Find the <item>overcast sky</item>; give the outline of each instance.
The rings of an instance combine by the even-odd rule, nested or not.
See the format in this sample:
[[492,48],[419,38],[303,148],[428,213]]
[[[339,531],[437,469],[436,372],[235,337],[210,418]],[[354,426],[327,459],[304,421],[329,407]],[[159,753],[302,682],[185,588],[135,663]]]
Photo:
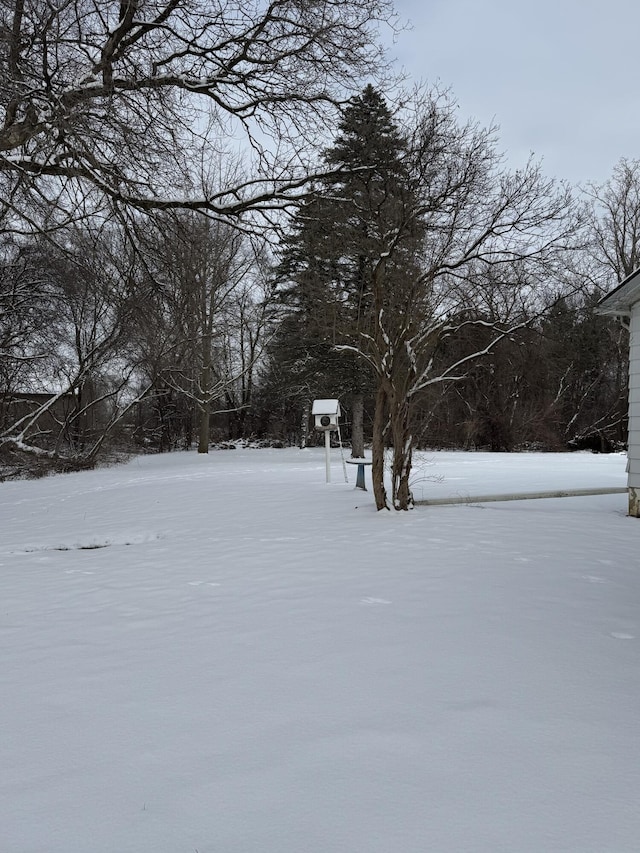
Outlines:
[[461,118],[475,117],[485,125],[493,121],[500,125],[500,140],[510,165],[520,166],[531,152],[542,159],[545,173],[577,183],[606,181],[619,158],[640,159],[640,59],[637,46],[640,29],[640,2],[634,0],[472,0],[394,0],[402,19],[412,19],[413,31],[401,33],[392,50],[413,79],[449,86],[461,107]]

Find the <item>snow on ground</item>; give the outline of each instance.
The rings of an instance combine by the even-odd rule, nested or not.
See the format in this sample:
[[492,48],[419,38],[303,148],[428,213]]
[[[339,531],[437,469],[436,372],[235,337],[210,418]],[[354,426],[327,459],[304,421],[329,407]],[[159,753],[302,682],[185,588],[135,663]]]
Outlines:
[[[402,514],[374,512],[372,496],[345,484],[337,456],[331,485],[325,484],[323,450],[243,450],[139,458],[110,469],[0,485],[0,850],[4,853],[468,853],[636,853],[640,848],[640,680],[640,520],[627,518],[625,494],[466,506],[424,507]],[[416,497],[625,485],[625,456],[432,453],[416,469]]]

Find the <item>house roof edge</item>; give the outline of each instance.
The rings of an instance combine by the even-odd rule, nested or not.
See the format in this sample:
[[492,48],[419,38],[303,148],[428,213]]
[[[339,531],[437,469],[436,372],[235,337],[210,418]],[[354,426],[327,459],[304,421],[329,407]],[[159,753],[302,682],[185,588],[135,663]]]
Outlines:
[[622,316],[629,316],[633,305],[640,300],[640,267],[628,276],[616,287],[602,298],[597,304],[596,309],[598,313],[603,314]]

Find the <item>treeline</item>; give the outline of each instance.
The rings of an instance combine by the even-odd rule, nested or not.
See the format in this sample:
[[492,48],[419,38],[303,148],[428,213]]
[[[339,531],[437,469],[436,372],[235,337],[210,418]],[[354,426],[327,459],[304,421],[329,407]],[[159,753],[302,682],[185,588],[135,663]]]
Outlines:
[[[64,4],[43,18],[37,3],[1,1],[5,24],[0,34],[0,89],[5,117],[0,142],[0,473],[4,477],[93,465],[109,455],[197,447],[238,439],[304,444],[314,440],[308,412],[314,397],[339,397],[345,414],[344,434],[358,456],[371,446],[376,505],[405,509],[412,503],[409,481],[414,446],[508,449],[620,448],[625,440],[627,339],[624,327],[594,311],[598,298],[637,267],[640,229],[640,163],[621,160],[607,184],[577,190],[547,177],[533,160],[516,171],[505,168],[495,129],[462,121],[449,95],[422,87],[406,92],[390,79],[370,24],[394,19],[387,2],[318,0],[312,12],[295,3],[212,8],[179,2],[109,7],[87,0],[83,16]],[[382,468],[391,449],[391,496],[386,494]],[[346,87],[371,74],[377,81],[354,94]]]
[[[189,211],[161,212],[126,221],[83,222],[56,235],[3,236],[0,331],[0,424],[6,450],[30,451],[33,456],[90,465],[105,448],[164,450],[196,446],[205,453],[210,442],[242,438],[291,443],[310,442],[308,411],[314,397],[340,396],[346,413],[345,435],[370,442],[374,415],[375,369],[358,349],[360,338],[369,335],[372,309],[371,271],[397,211],[383,210],[395,193],[407,192],[402,155],[404,141],[382,96],[370,87],[346,107],[337,141],[326,153],[326,163],[340,166],[302,203],[277,247],[263,230],[250,231]],[[431,381],[416,393],[410,428],[418,445],[506,450],[533,447],[555,450],[573,446],[606,449],[625,443],[626,344],[624,327],[595,313],[594,304],[618,273],[604,253],[616,238],[611,208],[608,223],[596,206],[591,220],[578,217],[571,228],[575,247],[560,246],[564,265],[554,270],[548,257],[541,272],[524,257],[466,268],[463,275],[450,276],[430,307],[434,341],[428,345]],[[618,198],[627,206],[637,198],[640,170],[636,164],[622,164],[598,197]],[[415,226],[389,288],[400,292],[402,275],[413,281],[421,275],[421,235]],[[386,158],[394,187],[378,185],[363,168]],[[401,324],[425,307],[408,301],[393,308]],[[580,210],[563,197],[572,216]]]

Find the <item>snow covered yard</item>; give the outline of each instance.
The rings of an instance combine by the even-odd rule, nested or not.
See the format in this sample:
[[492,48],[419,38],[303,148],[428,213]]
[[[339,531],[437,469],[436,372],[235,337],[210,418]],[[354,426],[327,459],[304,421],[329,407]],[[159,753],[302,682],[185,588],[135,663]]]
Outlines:
[[[112,469],[0,485],[0,850],[4,853],[369,853],[560,853],[636,853],[640,848],[640,522],[626,517],[626,495],[416,509],[406,514],[375,513],[372,496],[345,485],[336,462],[331,485],[325,484],[323,450],[241,450],[145,457]],[[625,485],[625,456],[433,453],[415,473],[415,497]]]

